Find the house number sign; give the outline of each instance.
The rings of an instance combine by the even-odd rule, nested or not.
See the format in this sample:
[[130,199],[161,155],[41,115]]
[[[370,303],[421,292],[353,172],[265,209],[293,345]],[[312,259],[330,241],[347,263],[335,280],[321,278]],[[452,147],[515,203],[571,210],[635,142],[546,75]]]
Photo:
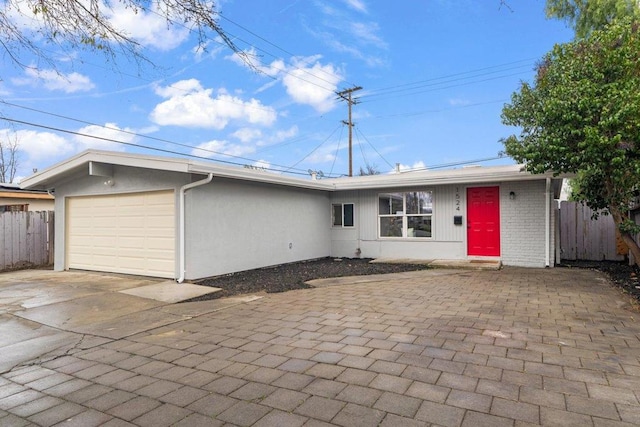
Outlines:
[[461,199],[459,189],[459,187],[456,187],[455,190],[455,209],[456,211],[460,211]]

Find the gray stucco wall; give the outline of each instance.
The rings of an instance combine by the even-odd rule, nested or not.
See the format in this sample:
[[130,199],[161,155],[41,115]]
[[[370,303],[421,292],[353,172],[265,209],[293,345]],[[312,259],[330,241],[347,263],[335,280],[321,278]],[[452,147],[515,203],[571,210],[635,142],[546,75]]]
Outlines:
[[210,184],[192,189],[187,193],[186,214],[186,279],[193,279],[220,275],[249,269],[329,256],[331,244],[330,229],[331,217],[329,195],[324,192],[214,178]]
[[[57,185],[55,189],[55,248],[54,269],[58,271],[64,270],[65,266],[66,206],[66,198],[76,196],[105,195],[109,194],[164,190],[174,190],[176,195],[176,207],[179,188],[192,180],[189,174],[162,172],[155,170],[143,169],[121,166],[115,166],[113,170],[113,186],[104,185],[105,177],[95,176],[89,176],[88,171],[80,174]],[[178,244],[176,239],[176,254]]]

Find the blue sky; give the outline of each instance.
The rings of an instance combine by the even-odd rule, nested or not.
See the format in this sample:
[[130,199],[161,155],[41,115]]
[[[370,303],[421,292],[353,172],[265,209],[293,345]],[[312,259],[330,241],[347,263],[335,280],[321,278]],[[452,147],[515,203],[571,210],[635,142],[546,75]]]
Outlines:
[[217,40],[209,41],[206,51],[198,50],[195,37],[182,26],[167,27],[152,12],[131,16],[126,10],[111,10],[111,18],[138,42],[157,67],[139,67],[122,58],[114,65],[98,54],[86,52],[59,53],[58,72],[35,58],[21,57],[31,68],[17,67],[5,54],[0,70],[0,114],[14,122],[0,121],[0,138],[19,141],[20,178],[89,148],[186,157],[192,155],[207,159],[261,167],[306,176],[308,170],[322,171],[325,176],[340,176],[348,172],[347,103],[339,100],[335,92],[358,86],[353,107],[353,172],[369,164],[386,173],[398,162],[405,168],[421,168],[476,161],[483,165],[514,163],[508,158],[479,162],[496,157],[503,148],[499,140],[517,130],[501,125],[500,111],[522,80],[532,81],[535,63],[557,43],[569,41],[574,33],[561,22],[545,18],[543,0],[509,0],[506,8],[497,0],[405,0],[396,2],[364,0],[226,0],[218,3],[222,16],[219,22],[238,46],[249,54],[257,71],[251,69]]

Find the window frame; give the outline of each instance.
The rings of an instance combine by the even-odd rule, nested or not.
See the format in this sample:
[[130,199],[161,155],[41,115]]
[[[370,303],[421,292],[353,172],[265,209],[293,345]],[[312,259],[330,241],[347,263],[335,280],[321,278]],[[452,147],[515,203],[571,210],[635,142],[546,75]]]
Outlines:
[[[421,189],[419,190],[409,190],[386,192],[377,194],[378,216],[377,224],[378,232],[378,239],[389,240],[433,240],[433,213],[434,209],[433,196],[433,190],[427,189]],[[411,193],[428,193],[430,201],[430,212],[422,214],[420,213],[407,213],[407,195]],[[428,219],[430,228],[429,232],[430,236],[408,236],[410,218],[423,218]],[[401,222],[401,234],[393,236],[382,236],[382,218],[399,218]],[[402,210],[397,210],[391,213],[392,205],[389,206],[390,213],[381,213],[381,205],[380,200],[385,198],[386,195],[390,201],[394,195],[400,195],[402,198]]]
[[[332,203],[331,208],[331,220],[332,228],[355,228],[355,203],[351,202],[344,203]],[[350,204],[351,208],[351,225],[345,225],[346,221],[346,216],[345,206]],[[340,223],[336,224],[336,207],[340,207],[341,216],[340,217]]]

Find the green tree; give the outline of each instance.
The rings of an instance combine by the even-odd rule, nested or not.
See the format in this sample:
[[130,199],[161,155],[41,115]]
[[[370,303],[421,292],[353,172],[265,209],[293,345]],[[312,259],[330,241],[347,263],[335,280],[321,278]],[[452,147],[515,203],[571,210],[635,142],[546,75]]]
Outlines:
[[583,38],[589,35],[594,30],[602,29],[615,20],[627,17],[640,17],[640,8],[637,0],[547,0],[545,10],[546,14],[548,18],[555,18],[566,21],[574,30],[577,38]]
[[537,74],[533,85],[523,82],[519,90],[512,95],[511,102],[503,107],[502,120],[504,124],[520,127],[520,134],[503,139],[507,154],[520,162],[525,162],[527,170],[536,173],[551,171],[558,173],[578,173],[578,192],[574,197],[595,209],[611,214],[621,233],[622,237],[634,256],[636,263],[640,263],[640,249],[631,236],[640,230],[629,217],[628,208],[636,190],[640,189],[640,27],[637,21],[624,20],[614,23],[605,30],[593,31],[587,38],[554,47],[537,66]]

